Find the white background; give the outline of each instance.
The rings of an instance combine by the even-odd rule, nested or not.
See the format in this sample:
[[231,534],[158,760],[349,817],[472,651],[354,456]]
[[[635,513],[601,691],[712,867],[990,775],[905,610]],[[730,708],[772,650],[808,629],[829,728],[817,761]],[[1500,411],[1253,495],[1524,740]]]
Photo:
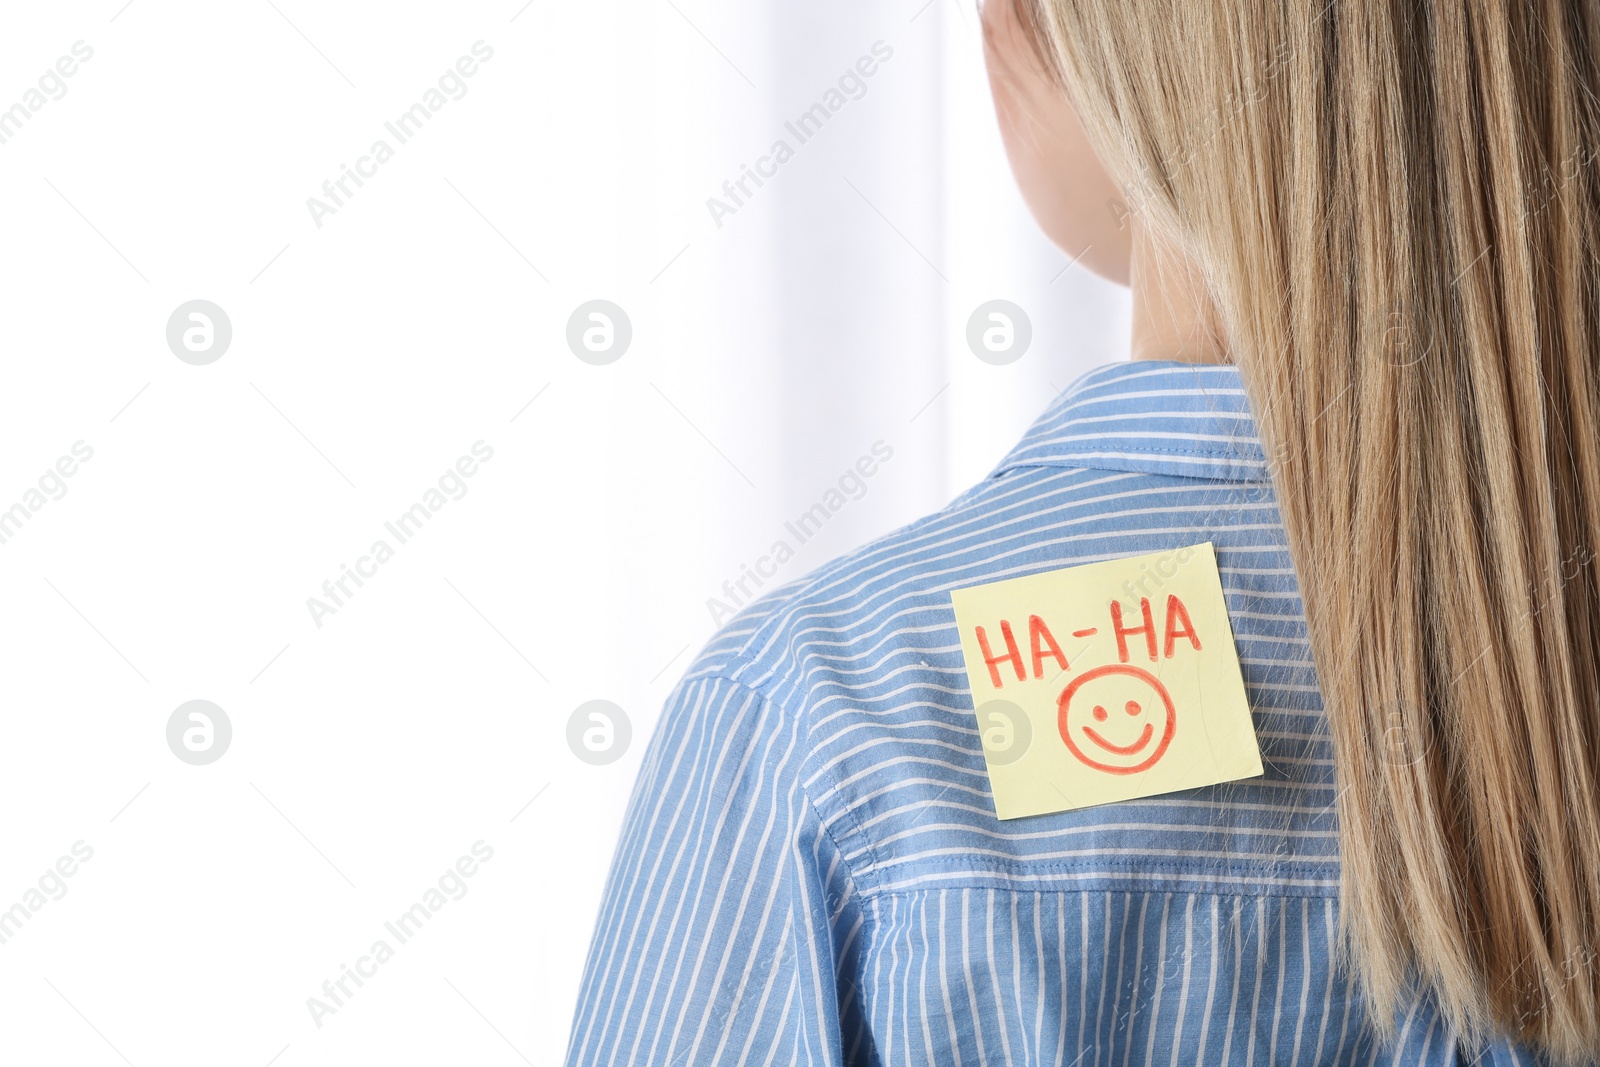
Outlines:
[[[94,852],[0,947],[0,1063],[118,1064],[558,1063],[616,831],[661,700],[713,628],[707,605],[880,439],[894,455],[774,580],[786,581],[941,504],[991,468],[1060,386],[1126,350],[1126,294],[1072,267],[1036,233],[1010,183],[994,124],[972,9],[954,0],[741,5],[694,0],[313,4],[300,0],[111,0],[10,6],[0,44],[0,109],[14,105],[80,39],[94,55],[0,147],[5,388],[0,389],[0,511],[18,503],[78,440],[94,455],[0,547],[4,715],[0,910],[25,901],[77,841]],[[865,89],[719,228],[705,205],[880,40],[894,51]],[[319,229],[305,205],[431,86],[481,39],[494,56]],[[319,628],[306,602],[353,563],[478,440],[494,458]],[[404,912],[480,839],[494,857],[320,1027],[306,1006]],[[1032,317],[1033,347],[1008,367],[979,362],[964,341],[967,316],[992,297],[1016,301]],[[563,334],[574,307],[599,296],[625,308],[635,336],[621,360],[599,368],[574,358]],[[190,699],[215,701],[232,721],[232,744],[215,764],[191,767],[167,748],[167,718]],[[616,763],[590,767],[567,747],[568,715],[594,697],[626,709],[634,741]],[[168,315],[196,297],[225,309],[234,339],[216,363],[192,367],[167,348]]]

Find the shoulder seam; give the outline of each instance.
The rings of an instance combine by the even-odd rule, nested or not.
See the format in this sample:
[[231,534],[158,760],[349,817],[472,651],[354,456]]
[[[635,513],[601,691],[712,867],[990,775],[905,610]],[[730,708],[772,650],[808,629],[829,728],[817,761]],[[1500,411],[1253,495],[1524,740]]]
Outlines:
[[[733,676],[736,665],[759,669],[759,665],[737,653],[732,653],[719,666],[685,677],[682,682],[723,682],[753,693],[769,707],[783,713],[792,713],[799,718],[807,746],[806,758],[801,761],[801,772],[813,751],[809,711],[802,707],[796,708],[782,704],[770,693],[760,687]],[[816,817],[818,824],[838,853],[839,860],[856,892],[865,898],[873,880],[868,879],[847,859],[848,853],[823,814],[801,774],[797,779],[796,786]],[[849,819],[855,833],[866,850],[873,871],[877,869],[878,857],[870,839],[855,822],[854,813],[846,806],[841,808],[843,817]]]

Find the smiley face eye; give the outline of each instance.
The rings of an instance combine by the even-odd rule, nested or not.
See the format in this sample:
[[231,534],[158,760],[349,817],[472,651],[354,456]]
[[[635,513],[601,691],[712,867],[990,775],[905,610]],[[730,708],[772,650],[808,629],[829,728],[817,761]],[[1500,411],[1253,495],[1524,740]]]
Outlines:
[[1096,704],[1093,709],[1092,714],[1097,721],[1104,722],[1108,716],[1107,710],[1101,705]]
[[1124,711],[1130,716],[1136,716],[1142,713],[1142,706],[1136,701],[1130,700],[1126,702]]

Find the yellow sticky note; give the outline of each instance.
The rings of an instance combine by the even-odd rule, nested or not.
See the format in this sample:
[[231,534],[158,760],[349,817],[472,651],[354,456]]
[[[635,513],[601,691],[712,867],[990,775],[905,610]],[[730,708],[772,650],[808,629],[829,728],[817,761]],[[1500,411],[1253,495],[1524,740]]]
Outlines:
[[1007,819],[1068,810],[1258,776],[1262,767],[1212,544],[1206,544],[1091,564],[955,590],[952,598],[998,818]]

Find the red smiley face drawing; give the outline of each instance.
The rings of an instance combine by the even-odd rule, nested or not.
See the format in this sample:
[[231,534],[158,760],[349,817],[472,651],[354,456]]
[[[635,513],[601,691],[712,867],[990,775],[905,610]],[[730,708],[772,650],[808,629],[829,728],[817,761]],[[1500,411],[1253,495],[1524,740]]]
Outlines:
[[1155,764],[1165,754],[1176,728],[1176,711],[1170,695],[1160,680],[1146,670],[1126,664],[1111,664],[1089,670],[1069,683],[1058,700],[1058,723],[1061,737],[1074,756],[1085,765],[1108,773],[1122,775],[1142,772]]

